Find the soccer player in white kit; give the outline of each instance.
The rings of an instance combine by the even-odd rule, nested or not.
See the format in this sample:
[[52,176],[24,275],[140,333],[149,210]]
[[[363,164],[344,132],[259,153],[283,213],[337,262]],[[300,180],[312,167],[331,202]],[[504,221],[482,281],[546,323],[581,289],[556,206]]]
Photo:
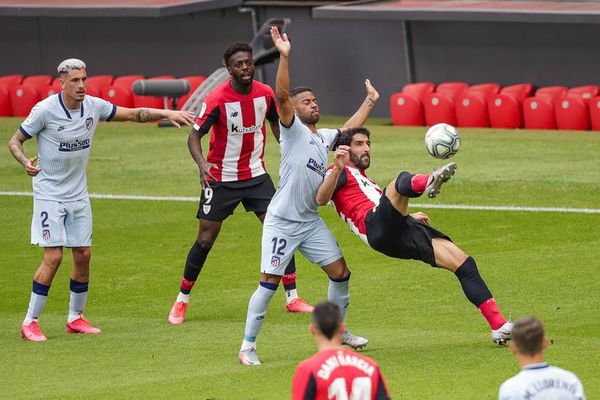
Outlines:
[[[281,160],[279,186],[268,208],[263,227],[261,265],[261,282],[249,301],[244,339],[239,354],[239,361],[245,365],[261,365],[256,350],[256,338],[263,323],[268,305],[275,292],[290,259],[297,249],[311,262],[320,266],[329,278],[328,299],[340,306],[344,318],[349,302],[349,284],[350,272],[335,239],[318,214],[318,206],[315,199],[317,189],[322,181],[327,167],[328,154],[340,131],[331,129],[317,129],[316,125],[319,120],[319,109],[313,91],[307,88],[289,89],[288,59],[291,46],[286,34],[281,36],[277,28],[271,27],[271,36],[280,56],[276,79],[276,99],[279,107]],[[379,95],[367,79],[367,97],[355,114],[344,125],[342,129],[363,126]],[[345,331],[343,338],[343,343],[356,348],[365,347],[369,341]]]
[[[71,248],[73,255],[73,266],[71,274],[69,311],[66,329],[68,333],[100,334],[100,329],[93,326],[82,316],[87,296],[88,289],[92,234],[92,214],[87,190],[86,169],[90,149],[98,122],[104,120],[146,122],[166,118],[178,127],[182,124],[191,125],[194,115],[188,112],[142,108],[131,109],[114,105],[102,99],[86,95],[87,72],[85,63],[77,59],[67,59],[58,65],[58,73],[61,80],[62,92],[48,97],[35,105],[29,115],[9,141],[8,146],[13,156],[33,179],[34,205],[31,229],[31,243],[44,248],[43,260],[34,275],[29,307],[21,328],[21,338],[31,341],[47,341],[46,337],[39,328],[38,319],[44,308],[52,281],[62,260],[64,247]],[[35,136],[38,143],[38,157],[26,158],[22,143]]]
[[500,387],[498,396],[499,400],[582,400],[586,399],[581,381],[572,372],[547,364],[543,354],[548,345],[548,340],[545,336],[543,324],[536,318],[529,316],[515,322],[512,331],[512,341],[509,345],[522,368],[520,372],[503,383]]

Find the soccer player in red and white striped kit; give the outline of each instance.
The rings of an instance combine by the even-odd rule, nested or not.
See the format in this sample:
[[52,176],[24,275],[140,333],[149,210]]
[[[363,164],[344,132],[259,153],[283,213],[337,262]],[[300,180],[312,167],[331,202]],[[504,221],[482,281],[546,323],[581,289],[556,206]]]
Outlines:
[[[188,148],[199,170],[202,193],[198,210],[199,228],[197,237],[188,254],[179,293],[168,317],[169,324],[180,324],[184,322],[190,294],[209,253],[220,231],[223,222],[241,202],[246,211],[255,213],[259,220],[263,223],[267,208],[275,190],[272,180],[266,170],[264,159],[264,151],[266,140],[266,119],[275,137],[279,141],[278,114],[272,88],[267,85],[254,80],[255,67],[253,63],[252,47],[244,42],[235,42],[228,46],[223,55],[223,62],[232,78],[216,88],[206,96],[188,139]],[[287,312],[312,312],[313,307],[297,295],[295,261],[293,257],[286,269],[283,279],[287,302],[286,307]],[[202,152],[201,139],[213,127],[206,160]]]
[[512,323],[504,318],[478,270],[475,260],[454,244],[448,236],[430,226],[430,219],[425,213],[419,212],[412,214],[408,212],[410,198],[418,197],[425,193],[432,198],[437,196],[442,185],[454,175],[456,168],[456,163],[450,163],[428,174],[414,174],[404,171],[383,190],[366,174],[365,170],[370,166],[371,154],[370,132],[365,128],[354,128],[345,132],[338,138],[334,164],[328,168],[323,182],[319,188],[316,199],[319,205],[326,205],[330,200],[338,214],[363,241],[373,249],[390,257],[420,260],[433,266],[443,268],[453,272],[459,281],[468,300],[477,307],[490,325],[492,341],[501,345],[511,338]]

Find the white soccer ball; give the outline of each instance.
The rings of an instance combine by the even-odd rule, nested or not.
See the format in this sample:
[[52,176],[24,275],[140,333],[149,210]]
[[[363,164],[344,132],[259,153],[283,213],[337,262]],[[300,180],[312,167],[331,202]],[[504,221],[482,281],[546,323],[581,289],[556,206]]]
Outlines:
[[457,153],[460,147],[460,136],[456,128],[446,123],[439,123],[429,128],[425,136],[425,145],[428,152],[434,157],[442,159],[446,159],[451,157]]

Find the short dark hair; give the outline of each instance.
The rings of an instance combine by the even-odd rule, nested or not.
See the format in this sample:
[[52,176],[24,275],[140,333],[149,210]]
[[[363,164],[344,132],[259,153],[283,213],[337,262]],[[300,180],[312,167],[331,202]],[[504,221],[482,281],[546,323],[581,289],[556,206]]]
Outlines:
[[291,98],[292,98],[300,94],[305,92],[309,92],[314,93],[312,89],[309,87],[304,86],[300,86],[300,87],[293,88],[289,93]]
[[345,145],[350,146],[352,142],[352,138],[357,134],[362,134],[370,138],[370,131],[366,128],[361,127],[357,128],[353,128],[343,131],[338,137],[333,147],[334,149],[341,145]]
[[543,342],[545,334],[542,322],[533,316],[527,316],[516,321],[513,326],[511,333],[512,341],[520,353],[532,356],[541,352],[543,348]]
[[225,66],[228,66],[228,62],[230,57],[234,54],[241,51],[246,52],[253,53],[252,47],[246,42],[239,41],[230,44],[225,50],[223,56],[223,61]]
[[325,301],[317,304],[314,309],[312,315],[313,324],[323,335],[329,339],[332,339],[335,335],[342,323],[341,311],[338,305],[330,301]]

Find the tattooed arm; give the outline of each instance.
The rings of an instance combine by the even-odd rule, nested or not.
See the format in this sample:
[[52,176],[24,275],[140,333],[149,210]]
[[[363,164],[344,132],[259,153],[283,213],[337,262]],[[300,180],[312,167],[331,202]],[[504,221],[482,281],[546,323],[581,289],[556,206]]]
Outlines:
[[180,127],[181,123],[190,126],[194,119],[194,114],[189,112],[164,109],[146,108],[134,108],[134,109],[118,106],[113,121],[131,121],[143,123],[143,122],[154,121],[164,118],[169,119],[175,126]]

